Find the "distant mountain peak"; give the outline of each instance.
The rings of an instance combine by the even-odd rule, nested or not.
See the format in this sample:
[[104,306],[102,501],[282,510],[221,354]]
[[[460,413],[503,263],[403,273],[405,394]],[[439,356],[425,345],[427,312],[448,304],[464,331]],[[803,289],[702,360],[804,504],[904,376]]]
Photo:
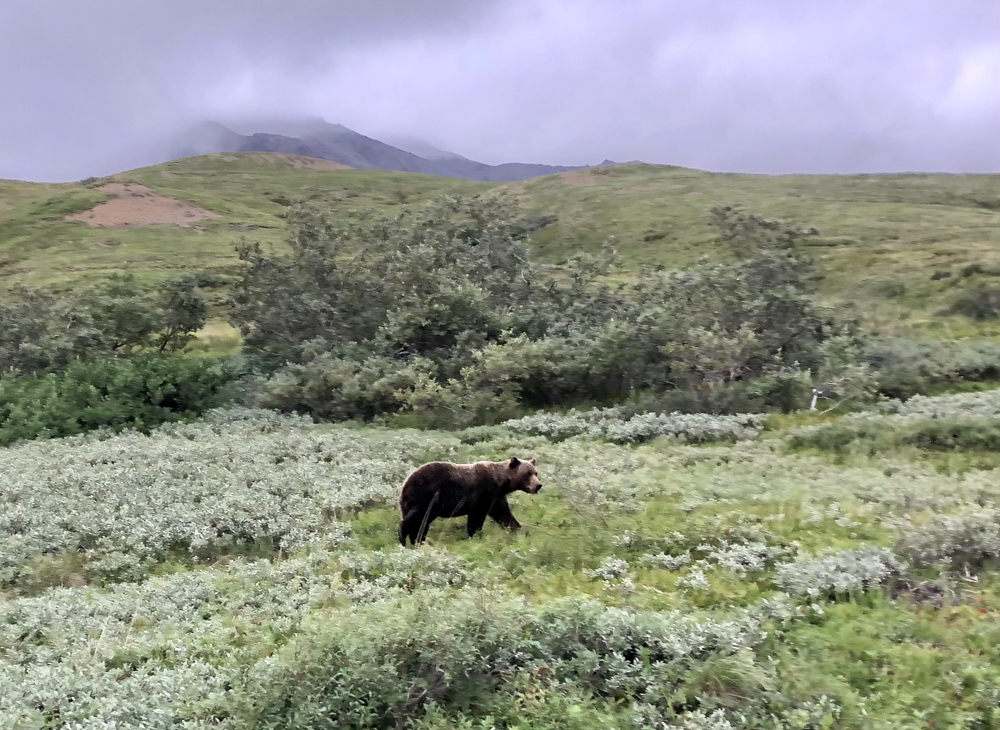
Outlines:
[[223,123],[208,121],[195,125],[175,141],[170,159],[219,152],[271,152],[293,154],[332,161],[355,168],[391,170],[491,182],[510,182],[577,169],[573,167],[518,163],[490,165],[468,159],[458,154],[439,149],[422,140],[411,137],[399,137],[393,145],[361,134],[342,125],[331,123],[319,117],[240,120]]
[[443,150],[419,138],[406,136],[394,136],[387,139],[387,143],[398,148],[428,160],[464,160],[469,161],[468,158],[453,152]]

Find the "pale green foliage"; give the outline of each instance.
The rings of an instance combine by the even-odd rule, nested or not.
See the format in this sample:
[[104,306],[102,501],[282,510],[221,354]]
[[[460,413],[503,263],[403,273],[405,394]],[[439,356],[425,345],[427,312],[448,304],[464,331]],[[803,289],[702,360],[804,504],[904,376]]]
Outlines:
[[763,421],[763,416],[752,414],[725,416],[673,413],[669,414],[647,413],[625,417],[619,407],[587,411],[572,410],[565,414],[540,413],[504,422],[502,426],[518,433],[541,435],[557,440],[580,435],[620,444],[640,443],[662,436],[682,442],[697,443],[751,439],[759,434]]
[[727,544],[709,551],[705,558],[705,562],[716,565],[731,572],[742,576],[752,573],[758,573],[775,564],[778,560],[787,556],[787,551],[782,549],[773,547],[761,542],[749,542],[745,543]]
[[930,397],[917,395],[907,401],[889,400],[878,404],[875,409],[846,415],[831,423],[797,429],[790,434],[792,446],[809,446],[840,451],[853,448],[883,450],[901,445],[910,445],[938,451],[969,450],[994,450],[1000,442],[1000,389],[980,392],[955,394]]
[[995,509],[981,509],[952,515],[934,515],[924,523],[907,525],[900,539],[899,550],[915,564],[924,566],[935,565],[964,571],[981,569],[986,563],[1000,559],[1000,513]]
[[793,563],[779,565],[777,569],[777,582],[786,590],[792,593],[814,598],[850,594],[878,587],[892,577],[900,574],[905,566],[888,549],[866,546],[859,549],[825,553],[815,557],[803,557]]
[[[606,607],[593,600],[560,599],[541,609],[524,602],[471,592],[438,611],[432,594],[397,604],[391,613],[380,606],[377,613],[363,611],[312,628],[295,662],[267,677],[256,725],[265,728],[379,727],[379,719],[386,711],[401,719],[419,714],[426,703],[449,706],[457,696],[467,708],[514,720],[518,709],[509,705],[510,678],[537,674],[571,685],[586,687],[585,694],[598,697],[629,697],[642,717],[663,722],[672,715],[668,699],[681,691],[682,677],[697,670],[741,672],[731,688],[750,692],[768,682],[770,671],[753,657],[752,649],[766,636],[753,612],[737,612],[727,618],[676,612],[641,613]],[[702,704],[715,704],[712,690],[698,698]]]
[[681,588],[699,591],[706,591],[710,589],[710,585],[705,574],[702,569],[694,568],[676,581],[676,585]]
[[683,503],[693,509],[706,504],[723,504],[740,501],[750,495],[754,501],[779,503],[788,501],[824,509],[838,502],[837,512],[823,517],[832,521],[845,516],[885,520],[912,512],[952,510],[958,505],[980,502],[995,504],[1000,500],[1000,485],[992,472],[970,471],[959,477],[940,473],[930,466],[904,461],[889,461],[879,464],[844,465],[833,470],[826,459],[784,453],[779,442],[741,442],[733,446],[678,447],[670,453],[670,462],[676,469],[665,489],[683,499]]
[[737,726],[731,723],[723,710],[716,710],[710,713],[700,710],[688,714],[678,723],[666,723],[661,725],[662,730],[737,730]]
[[302,420],[257,411],[219,412],[204,423],[163,427],[149,437],[135,432],[109,438],[85,437],[68,441],[36,442],[0,451],[0,467],[6,475],[0,517],[0,578],[5,583],[23,580],[36,556],[80,552],[92,577],[135,579],[173,550],[190,560],[257,545],[285,549],[337,539],[343,528],[336,518],[367,504],[391,502],[412,463],[407,456],[423,450],[426,440],[393,433],[391,454],[372,435],[343,430],[318,433]]
[[39,597],[0,601],[0,729],[13,730],[28,727],[67,727],[76,722],[88,727],[171,728],[185,721],[198,728],[216,726],[213,713],[226,713],[236,706],[236,692],[246,680],[246,668],[261,660],[266,667],[268,654],[300,630],[302,620],[341,596],[358,603],[381,602],[409,592],[415,587],[476,585],[460,558],[433,550],[332,554],[320,549],[300,558],[278,562],[234,562],[225,568],[189,572],[115,587],[106,592],[87,589],[57,589]]
[[[954,394],[938,396],[924,396],[918,395],[905,401],[891,400],[878,405],[878,409],[881,413],[913,419],[975,417],[1000,418],[1000,389],[980,392]],[[865,417],[858,414],[858,418]]]
[[650,567],[661,568],[670,571],[675,571],[691,562],[691,556],[689,551],[676,556],[669,555],[661,552],[656,554],[644,555],[642,559],[643,564]]

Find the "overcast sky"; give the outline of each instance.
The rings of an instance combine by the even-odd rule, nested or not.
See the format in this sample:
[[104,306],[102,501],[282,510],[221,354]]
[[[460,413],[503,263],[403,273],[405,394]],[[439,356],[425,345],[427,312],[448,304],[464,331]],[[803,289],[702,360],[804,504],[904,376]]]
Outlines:
[[411,135],[477,160],[581,164],[638,159],[722,171],[767,172],[941,171],[1000,172],[1000,0],[280,0],[0,0],[0,178],[70,180],[155,162],[172,133],[197,120],[257,116],[320,116],[372,136]]

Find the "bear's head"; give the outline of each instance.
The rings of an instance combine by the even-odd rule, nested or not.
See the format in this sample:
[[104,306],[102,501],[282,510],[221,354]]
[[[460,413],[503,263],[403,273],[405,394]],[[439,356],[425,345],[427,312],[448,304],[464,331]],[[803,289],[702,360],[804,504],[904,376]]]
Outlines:
[[542,487],[535,466],[536,462],[535,458],[524,460],[512,456],[507,466],[513,473],[511,484],[513,490],[520,490],[532,494],[537,494]]

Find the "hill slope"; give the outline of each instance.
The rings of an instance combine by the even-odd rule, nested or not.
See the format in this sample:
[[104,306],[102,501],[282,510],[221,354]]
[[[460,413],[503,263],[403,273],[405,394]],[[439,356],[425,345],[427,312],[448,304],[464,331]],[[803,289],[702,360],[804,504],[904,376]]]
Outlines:
[[[738,205],[767,216],[788,218],[821,230],[808,244],[826,275],[823,287],[831,299],[859,301],[885,327],[918,328],[947,337],[972,332],[966,321],[934,315],[962,291],[1000,281],[1000,184],[999,175],[763,176],[716,174],[666,166],[624,165],[579,170],[501,187],[517,195],[529,214],[558,216],[555,222],[535,233],[534,246],[538,257],[555,263],[580,250],[593,250],[611,235],[630,266],[643,264],[682,265],[715,252],[708,212],[716,204]],[[322,160],[278,154],[242,153],[195,157],[112,176],[115,182],[129,182],[209,214],[185,222],[100,228],[65,217],[89,210],[115,195],[96,186],[0,182],[0,280],[68,285],[127,266],[150,281],[190,270],[227,271],[235,264],[233,241],[243,235],[278,244],[284,237],[283,209],[291,200],[308,199],[334,214],[368,206],[397,211],[402,204],[418,204],[440,194],[473,194],[497,188],[495,184],[396,172],[349,169]],[[963,277],[962,270],[975,263],[984,271]]]

